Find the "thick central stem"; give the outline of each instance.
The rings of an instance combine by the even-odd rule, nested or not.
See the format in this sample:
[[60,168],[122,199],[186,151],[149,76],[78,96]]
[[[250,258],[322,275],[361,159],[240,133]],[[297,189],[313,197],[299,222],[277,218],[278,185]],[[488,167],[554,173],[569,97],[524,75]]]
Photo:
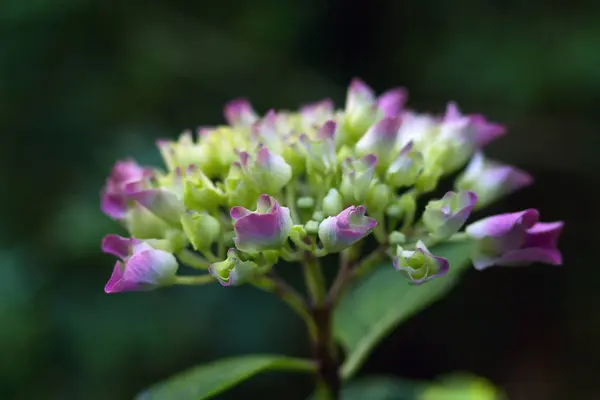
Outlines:
[[337,361],[335,345],[333,340],[332,331],[332,304],[326,299],[326,289],[324,277],[318,260],[309,254],[306,254],[304,265],[305,278],[307,286],[311,299],[310,310],[316,331],[312,341],[313,356],[318,365],[317,378],[317,400],[336,400],[340,399],[340,385],[339,366]]
[[318,365],[317,388],[317,400],[336,400],[340,399],[340,391],[341,385],[339,373],[339,367],[337,359],[335,346],[333,341],[331,321],[332,313],[329,307],[323,305],[313,307],[312,312],[317,329],[316,339],[313,343],[313,356]]

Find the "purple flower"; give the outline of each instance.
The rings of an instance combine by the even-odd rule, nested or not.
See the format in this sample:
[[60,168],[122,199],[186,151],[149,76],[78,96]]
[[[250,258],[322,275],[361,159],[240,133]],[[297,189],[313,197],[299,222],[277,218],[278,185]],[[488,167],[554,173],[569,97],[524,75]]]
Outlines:
[[381,167],[386,167],[397,152],[397,144],[398,134],[401,124],[401,117],[387,117],[373,125],[360,140],[356,143],[356,150],[359,155],[376,154]]
[[384,117],[394,117],[399,116],[402,110],[407,98],[407,91],[403,88],[396,88],[388,91],[384,93],[377,99],[377,103],[379,110],[383,113]]
[[397,247],[396,257],[393,258],[393,264],[396,270],[403,272],[410,280],[414,284],[420,284],[426,281],[445,275],[449,269],[449,264],[447,260],[441,257],[434,256],[420,240],[416,245],[416,249],[413,251],[404,250],[401,246]]
[[439,121],[431,115],[425,114],[420,114],[410,111],[404,111],[401,116],[402,120],[398,135],[399,145],[403,147],[412,142],[418,149],[425,148],[434,140],[439,127]]
[[476,269],[481,270],[494,265],[503,266],[516,266],[525,265],[535,262],[557,265],[562,264],[562,257],[560,252],[557,248],[557,241],[563,226],[563,221],[547,223],[538,223],[539,213],[534,209],[529,209],[524,211],[513,213],[502,214],[486,218],[469,225],[466,229],[468,235],[477,240],[477,247],[473,257],[473,262]]
[[287,185],[292,177],[292,169],[281,156],[273,153],[266,147],[261,145],[253,158],[248,152],[240,152],[240,164],[243,171],[257,191],[272,195],[276,194],[286,185]]
[[442,199],[429,202],[423,214],[423,222],[433,238],[440,240],[448,238],[460,230],[468,218],[477,202],[477,195],[471,191],[450,192],[445,193]]
[[309,139],[307,135],[300,135],[300,141],[303,146],[306,156],[306,162],[309,173],[313,172],[323,175],[329,175],[334,174],[337,170],[336,147],[336,130],[337,124],[333,121],[327,121],[317,131],[316,140]]
[[391,163],[385,174],[385,179],[388,184],[395,188],[398,188],[413,185],[417,180],[423,171],[424,167],[424,160],[421,153],[413,150],[413,142],[409,141],[402,149],[397,156]]
[[258,120],[258,116],[254,110],[251,105],[246,99],[242,98],[238,98],[233,100],[226,104],[224,111],[225,118],[228,124],[233,125],[240,125],[249,126]]
[[477,152],[473,157],[463,173],[456,179],[456,188],[461,189],[474,191],[479,197],[477,208],[483,207],[499,199],[524,187],[529,185],[533,182],[533,178],[526,172],[516,168],[493,161],[487,160],[481,152]]
[[146,180],[153,175],[152,170],[139,166],[134,160],[119,161],[114,165],[108,178],[102,195],[101,210],[108,216],[115,219],[121,219],[125,217],[128,206],[128,197],[126,191],[131,191],[135,188],[141,188],[146,186]]
[[152,290],[160,286],[167,285],[173,282],[178,266],[177,261],[173,255],[165,251],[152,248],[149,244],[140,241],[134,238],[124,238],[117,235],[107,235],[102,242],[102,248],[103,252],[122,258],[116,263],[112,274],[105,287],[105,293]]
[[266,146],[273,151],[279,154],[283,151],[283,141],[280,132],[280,122],[281,116],[276,113],[275,110],[269,110],[265,116],[252,125],[252,138],[257,145],[262,145]]
[[477,148],[481,148],[506,133],[506,128],[498,123],[488,122],[484,116],[479,114],[463,115],[457,105],[451,102],[447,107],[446,113],[442,122],[453,125],[457,124],[463,128],[463,129],[471,131],[472,137]]
[[150,211],[156,216],[171,224],[175,225],[179,224],[180,219],[185,210],[181,197],[174,192],[165,188],[151,188],[153,189],[135,190],[127,190],[129,198],[135,201]]
[[364,206],[350,206],[336,216],[329,217],[322,221],[319,227],[318,234],[321,241],[325,249],[330,252],[338,252],[350,246],[370,234],[377,224],[377,220],[365,216],[366,210]]
[[377,156],[370,154],[355,160],[348,158],[342,164],[343,173],[340,188],[340,192],[344,198],[346,204],[356,202],[360,202],[364,201],[368,191],[374,182],[375,174],[375,168],[378,162]]
[[348,89],[347,96],[346,111],[356,110],[365,107],[369,107],[375,110],[380,110],[384,117],[394,117],[398,115],[402,109],[407,97],[406,89],[400,88],[395,88],[387,91],[377,98],[374,90],[359,78],[354,78],[351,82]]
[[259,197],[257,204],[257,210],[253,212],[243,207],[239,206],[233,207],[230,212],[231,217],[234,221],[234,229],[235,233],[234,242],[239,250],[252,253],[267,250],[276,250],[284,245],[289,235],[290,230],[293,224],[289,209],[285,207],[281,207],[273,197],[264,194]]
[[396,88],[384,93],[381,97],[377,98],[373,89],[361,80],[355,77],[350,84],[347,93],[345,110],[347,119],[346,121],[352,131],[352,136],[356,138],[361,137],[371,124],[381,117],[394,117],[398,116],[406,99],[406,91],[401,88]]
[[332,119],[334,116],[334,103],[329,99],[325,99],[318,102],[306,105],[300,108],[300,116],[302,120],[304,128],[308,129],[320,126],[327,121]]

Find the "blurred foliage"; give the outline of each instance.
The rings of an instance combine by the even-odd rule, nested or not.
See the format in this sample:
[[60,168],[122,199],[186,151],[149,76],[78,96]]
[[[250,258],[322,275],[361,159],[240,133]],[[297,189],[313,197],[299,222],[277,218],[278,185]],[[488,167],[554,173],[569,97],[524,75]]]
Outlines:
[[[153,140],[201,125],[220,123],[223,102],[244,94],[262,111],[270,107],[287,108],[328,96],[340,103],[350,77],[359,75],[379,90],[402,83],[411,90],[410,106],[439,113],[447,100],[455,100],[468,112],[480,112],[509,126],[511,135],[492,145],[489,153],[530,170],[538,179],[537,185],[492,208],[491,212],[539,206],[545,220],[564,219],[568,223],[562,242],[566,263],[565,268],[538,267],[471,272],[447,300],[428,309],[383,341],[362,371],[426,379],[455,370],[466,370],[488,377],[505,389],[511,399],[597,398],[600,392],[596,377],[600,369],[599,323],[594,247],[598,240],[600,195],[595,187],[600,171],[597,103],[600,99],[600,3],[591,1],[410,1],[376,0],[371,2],[299,0],[212,3],[183,1],[7,0],[0,2],[0,124],[5,139],[0,147],[1,218],[0,315],[0,399],[130,399],[143,387],[194,365],[230,355],[269,352],[302,356],[308,353],[301,322],[270,296],[245,288],[174,288],[146,294],[107,296],[101,291],[115,260],[99,253],[99,241],[106,232],[119,232],[119,227],[100,214],[98,193],[114,160],[130,156],[148,164],[160,161]],[[310,381],[302,377],[268,376],[251,380],[221,398],[262,397],[300,399],[310,394]]]

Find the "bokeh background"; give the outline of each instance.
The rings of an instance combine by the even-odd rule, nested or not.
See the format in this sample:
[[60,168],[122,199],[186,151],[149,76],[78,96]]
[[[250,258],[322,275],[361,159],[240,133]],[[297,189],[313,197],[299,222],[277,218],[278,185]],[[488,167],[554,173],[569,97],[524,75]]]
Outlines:
[[[221,123],[223,102],[243,94],[262,112],[270,107],[289,108],[328,96],[341,103],[349,80],[358,75],[379,91],[401,84],[410,90],[410,107],[440,113],[448,100],[455,100],[467,112],[480,112],[509,126],[511,134],[490,146],[487,153],[535,173],[537,184],[492,207],[488,212],[539,207],[545,221],[563,219],[567,223],[562,239],[565,267],[533,266],[529,268],[471,271],[449,297],[411,320],[381,343],[360,373],[385,373],[425,380],[453,371],[467,371],[487,377],[506,391],[511,399],[600,399],[600,305],[597,249],[600,221],[598,186],[600,175],[600,1],[432,1],[266,0],[218,2],[188,1],[1,0],[0,5],[0,177],[1,181],[0,258],[0,399],[128,399],[148,384],[191,366],[229,355],[262,351],[304,355],[309,353],[300,321],[275,299],[249,288],[234,289],[177,287],[145,294],[104,295],[103,286],[112,269],[114,258],[100,253],[99,244],[103,235],[120,229],[99,212],[99,192],[114,161],[130,155],[149,165],[160,162],[153,141],[200,125]],[[269,375],[251,380],[220,399],[252,397],[302,399],[309,395],[311,382],[304,377]]]

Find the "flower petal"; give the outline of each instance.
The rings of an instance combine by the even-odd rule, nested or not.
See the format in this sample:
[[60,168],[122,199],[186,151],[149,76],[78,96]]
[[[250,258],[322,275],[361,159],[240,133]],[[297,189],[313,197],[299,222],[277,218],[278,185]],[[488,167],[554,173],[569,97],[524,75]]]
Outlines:
[[134,245],[138,244],[139,240],[132,238],[127,238],[119,236],[120,235],[110,234],[103,238],[101,246],[104,253],[110,254],[125,260],[130,254]]

